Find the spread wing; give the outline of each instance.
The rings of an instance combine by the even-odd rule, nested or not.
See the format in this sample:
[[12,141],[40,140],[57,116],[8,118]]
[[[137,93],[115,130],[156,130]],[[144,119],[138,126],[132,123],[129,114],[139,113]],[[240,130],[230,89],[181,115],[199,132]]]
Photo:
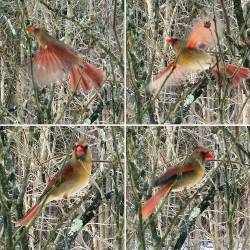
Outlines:
[[220,39],[223,29],[223,25],[218,21],[217,20],[216,27],[214,22],[211,18],[205,17],[202,18],[197,20],[194,25],[191,32],[188,37],[186,47],[189,48],[194,48],[203,49],[207,48],[214,47],[217,41],[216,30],[217,28],[217,33]]
[[160,90],[163,84],[165,85],[163,86],[170,85],[177,85],[180,80],[184,79],[189,72],[187,69],[178,63],[172,62],[159,74],[156,76],[154,80],[150,82],[148,86],[148,90],[151,94]]
[[40,82],[45,84],[56,81],[62,79],[65,75],[67,73],[71,70],[72,66],[77,63],[79,59],[76,53],[70,48],[66,45],[54,39],[50,39],[47,44],[40,48],[36,54],[34,58],[33,65],[33,71],[35,79]]

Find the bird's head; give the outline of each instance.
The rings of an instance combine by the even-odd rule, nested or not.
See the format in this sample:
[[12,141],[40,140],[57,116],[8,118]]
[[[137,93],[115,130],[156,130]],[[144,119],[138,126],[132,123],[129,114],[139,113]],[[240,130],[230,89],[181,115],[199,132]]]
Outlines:
[[183,46],[183,41],[180,39],[172,37],[167,37],[166,42],[167,44],[171,45],[176,52],[178,52]]
[[45,35],[45,34],[48,35],[48,30],[45,28],[39,28],[32,26],[30,26],[27,30],[28,32],[35,36],[38,36],[42,34]]
[[87,155],[88,155],[89,151],[89,146],[88,142],[84,139],[79,140],[75,145],[74,148],[74,154],[76,159],[81,161],[85,160]]
[[35,37],[40,47],[44,47],[48,44],[49,40],[52,40],[52,38],[48,33],[48,31],[44,28],[37,28],[33,26],[31,26],[26,30]]
[[179,39],[171,37],[167,37],[166,42],[168,44],[173,46],[178,40],[179,42]]
[[208,148],[201,146],[199,146],[194,148],[194,157],[197,159],[202,161],[203,162],[205,161],[214,159],[214,153],[209,150]]

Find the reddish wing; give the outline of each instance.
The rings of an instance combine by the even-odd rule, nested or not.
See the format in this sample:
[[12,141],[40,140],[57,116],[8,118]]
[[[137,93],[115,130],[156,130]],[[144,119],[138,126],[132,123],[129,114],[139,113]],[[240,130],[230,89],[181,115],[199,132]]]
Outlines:
[[222,32],[223,27],[221,23],[217,22],[217,26],[215,27],[215,24],[213,20],[209,18],[204,17],[204,18],[197,20],[197,21],[194,25],[190,34],[188,37],[186,47],[189,48],[195,48],[202,49],[211,47],[215,46],[217,40],[216,33],[216,29],[217,27],[217,33],[220,35]]
[[182,173],[186,173],[193,172],[193,166],[191,165],[186,165],[182,167],[174,167],[170,168],[160,177],[155,181],[155,186],[164,185],[168,183],[170,179],[171,180],[175,180],[173,179],[178,178],[178,174],[179,175]]
[[186,77],[186,76],[189,72],[183,66],[178,64],[174,62],[172,62],[159,74],[157,75],[153,81],[151,81],[148,87],[149,92],[152,93],[160,90],[160,89],[163,84],[166,85],[174,85],[178,84],[179,80],[180,80]]
[[37,53],[34,58],[33,72],[34,72],[35,79],[42,83],[47,84],[47,83],[62,79],[65,75],[65,73],[69,72],[73,65],[78,63],[79,59],[76,53],[70,48],[66,45],[56,40],[51,38],[44,47],[40,47],[39,51]]
[[56,81],[61,79],[70,71],[71,82],[73,90],[77,90],[80,85],[83,88],[84,92],[87,92],[94,87],[101,87],[107,77],[104,71],[95,67],[94,65],[87,63],[77,55],[75,51],[68,46],[55,39],[51,38],[43,48],[42,46],[36,55],[35,54],[33,69],[34,75],[36,80],[40,82],[45,84]]
[[55,186],[60,185],[58,184],[62,183],[68,179],[69,179],[73,176],[74,170],[73,165],[72,167],[69,163],[68,165],[65,165],[62,170],[57,173],[56,175],[51,178],[47,186],[42,195],[42,196],[48,192]]

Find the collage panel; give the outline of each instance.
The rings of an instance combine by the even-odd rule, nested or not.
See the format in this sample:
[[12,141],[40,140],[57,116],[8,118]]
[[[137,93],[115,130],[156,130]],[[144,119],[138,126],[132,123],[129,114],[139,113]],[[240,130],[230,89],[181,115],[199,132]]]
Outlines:
[[127,207],[126,217],[127,237],[127,249],[239,249],[249,249],[249,196],[250,144],[250,127],[201,126],[135,127],[127,127],[127,195],[126,199]]
[[0,70],[1,74],[0,101],[0,124],[119,124],[124,122],[124,90],[123,41],[124,31],[123,14],[123,4],[119,1],[104,1],[100,0],[88,1],[69,1],[65,0],[55,1],[39,1],[29,0],[27,1],[2,1],[0,10],[1,20],[0,39],[1,61]]
[[202,0],[198,2],[194,1],[148,1],[132,0],[127,2],[127,99],[127,123],[132,124],[250,124],[249,80],[250,76],[249,45],[250,24],[249,20],[250,6],[249,1],[245,1],[245,4],[233,0],[223,1],[214,1]]
[[1,127],[0,132],[0,219],[0,248],[9,250],[18,249],[122,249],[124,242],[124,194],[124,144],[123,129],[119,127],[94,127],[72,126],[65,127],[57,126],[35,127],[25,126],[17,127]]

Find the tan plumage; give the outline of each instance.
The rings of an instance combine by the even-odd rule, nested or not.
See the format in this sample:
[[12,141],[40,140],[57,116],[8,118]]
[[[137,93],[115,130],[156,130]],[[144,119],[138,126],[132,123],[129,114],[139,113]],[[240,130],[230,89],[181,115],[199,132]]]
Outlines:
[[203,147],[196,147],[191,155],[179,166],[168,168],[166,172],[160,177],[155,181],[154,186],[161,186],[161,189],[157,192],[148,200],[144,204],[141,211],[143,220],[147,219],[155,210],[159,202],[170,190],[174,192],[176,191],[180,191],[184,189],[192,187],[200,182],[205,174],[205,170],[204,165],[205,161],[213,158],[215,156],[207,148]]
[[189,72],[203,71],[209,68],[213,62],[214,60],[215,59],[206,52],[201,50],[184,48],[178,53],[177,54],[176,63],[181,65],[185,65],[186,70],[191,71]]
[[91,176],[92,164],[92,155],[89,148],[87,140],[80,140],[77,144],[72,154],[70,161],[66,163],[63,167],[55,176],[51,178],[46,188],[43,193],[39,198],[37,204],[29,210],[23,218],[18,221],[18,224],[25,225],[36,218],[40,212],[43,206],[53,200],[57,200],[68,197],[86,186]]
[[238,67],[232,64],[227,65],[225,69],[223,65],[219,64],[219,69],[215,66],[216,58],[203,49],[212,48],[221,37],[223,26],[219,21],[216,26],[215,23],[211,18],[201,18],[196,21],[189,36],[185,39],[174,38],[172,37],[167,38],[167,43],[171,45],[176,54],[176,58],[159,74],[149,83],[148,88],[149,92],[153,93],[160,90],[163,85],[175,85],[179,84],[181,80],[186,78],[190,73],[198,73],[211,68],[212,75],[217,79],[227,77],[233,84],[240,84],[244,79],[248,79],[250,76],[250,72],[248,68],[242,67]]

